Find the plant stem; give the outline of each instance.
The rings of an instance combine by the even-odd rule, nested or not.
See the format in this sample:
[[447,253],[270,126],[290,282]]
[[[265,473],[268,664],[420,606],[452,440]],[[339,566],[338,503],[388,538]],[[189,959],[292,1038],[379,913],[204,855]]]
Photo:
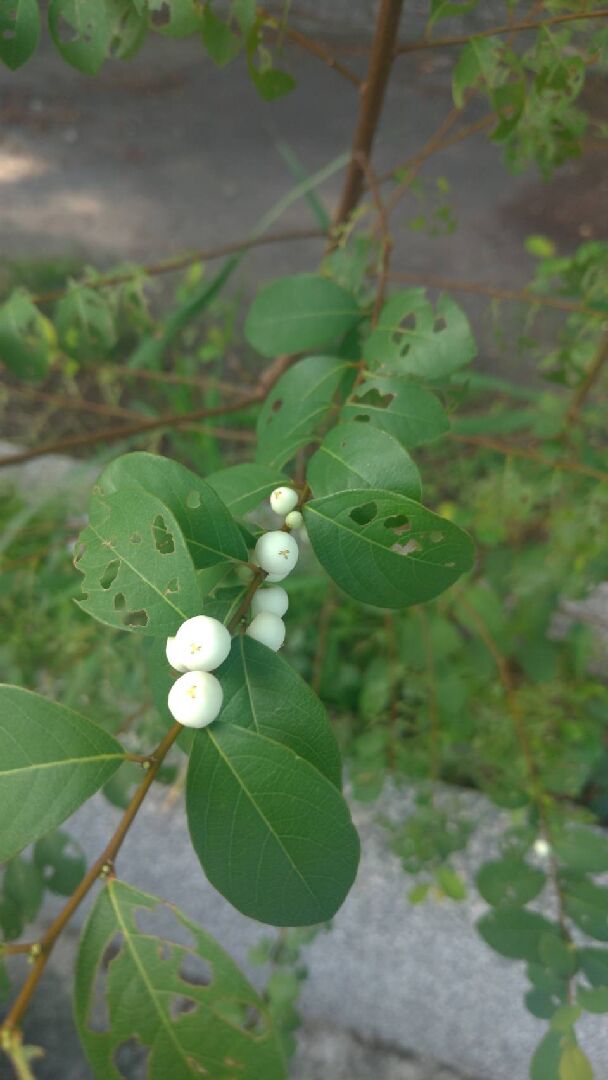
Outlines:
[[[362,84],[358,75],[345,65],[340,62],[324,44],[292,27],[277,24],[276,32],[283,35],[303,50],[315,56],[357,88]],[[258,8],[259,13],[265,17],[278,22],[274,17],[263,8]],[[275,29],[274,25],[271,29]]]
[[567,411],[565,419],[565,430],[578,421],[581,410],[589,394],[602,374],[604,366],[608,361],[608,332],[605,332],[602,336],[594,358],[583,380],[575,392],[571,403]]
[[593,468],[582,463],[565,459],[552,459],[544,456],[536,450],[502,442],[496,439],[480,435],[467,435],[451,432],[451,438],[462,443],[466,443],[496,452],[508,457],[517,457],[533,461],[547,468],[570,472],[596,479],[602,482],[608,482],[608,472]]
[[473,39],[534,30],[571,21],[582,21],[592,19],[600,19],[608,17],[608,9],[602,9],[597,11],[584,12],[564,13],[537,20],[524,20],[517,23],[513,22],[481,30],[475,33],[451,36],[434,39],[425,39],[414,42],[405,42],[398,46],[394,55],[401,55],[413,52],[452,46],[466,45]]
[[345,223],[359,201],[363,190],[364,176],[361,160],[369,160],[384,100],[387,84],[389,79],[403,5],[403,0],[381,0],[371,51],[368,71],[360,91],[361,95],[359,113],[353,140],[351,156],[339,205],[335,218],[335,226]]

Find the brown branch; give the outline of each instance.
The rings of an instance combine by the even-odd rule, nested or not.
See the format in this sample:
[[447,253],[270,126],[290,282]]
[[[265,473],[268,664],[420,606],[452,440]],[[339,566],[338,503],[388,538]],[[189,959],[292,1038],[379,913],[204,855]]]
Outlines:
[[589,394],[600,377],[605,365],[608,361],[608,331],[602,335],[594,358],[583,380],[575,392],[566,414],[564,426],[566,430],[578,421],[581,410]]
[[369,160],[383,104],[395,47],[403,4],[403,0],[381,0],[371,51],[369,65],[365,80],[361,87],[361,95],[359,113],[354,135],[351,156],[340,201],[335,217],[335,225],[341,225],[347,220],[359,201],[363,190],[364,174],[361,164],[361,154],[365,160]]
[[40,951],[18,995],[0,1027],[0,1032],[13,1032],[17,1027],[44,972],[49,957],[58,938],[69,921],[98,879],[113,872],[113,864],[125,838],[167,754],[182,730],[182,725],[175,723],[149,758],[149,765],[143,780],[136,790],[114,834],[102,853],[93,864],[59,914],[53,921],[40,941]]
[[[114,286],[128,282],[141,275],[152,277],[184,269],[198,262],[210,261],[265,245],[309,239],[323,238],[327,235],[324,230],[317,228],[311,229],[292,229],[237,241],[214,248],[205,249],[170,258],[131,270],[100,277],[96,279],[79,281],[78,286],[96,289]],[[65,296],[67,289],[63,288],[35,295],[31,300],[38,305],[55,301]]]
[[359,162],[363,171],[368,188],[370,192],[377,216],[378,231],[380,236],[380,262],[375,299],[371,319],[372,327],[376,326],[384,300],[390,267],[390,262],[393,245],[387,211],[381,195],[378,180],[368,159],[364,155],[359,155]]
[[400,55],[425,50],[453,46],[466,45],[473,39],[540,29],[544,27],[572,21],[580,21],[592,19],[600,19],[608,17],[608,9],[602,9],[597,11],[584,13],[580,12],[559,14],[544,19],[532,20],[526,20],[504,24],[469,34],[457,35],[434,39],[426,39],[414,42],[404,42],[396,48],[395,55]]
[[[134,368],[128,368],[123,365],[107,363],[96,367],[96,372],[109,372],[117,378],[127,379],[131,378],[168,384],[192,386],[204,390],[211,388],[220,390],[224,393],[240,396],[242,392],[242,386],[204,375],[198,376],[191,376],[169,371],[157,371]],[[239,379],[241,383],[249,381],[245,377],[246,373],[239,373]]]
[[89,412],[110,417],[115,417],[133,420],[138,419],[138,413],[119,406],[110,406],[103,403],[93,402],[83,399],[39,390],[29,386],[16,384],[4,387],[9,394],[20,395],[35,400],[47,402],[60,408],[77,411]]
[[457,441],[490,450],[509,457],[517,457],[533,461],[548,468],[574,473],[596,479],[602,482],[608,482],[608,473],[583,464],[583,463],[562,459],[554,460],[545,456],[533,449],[505,443],[490,437],[478,435],[467,435],[451,432],[451,437]]
[[[361,80],[357,74],[338,60],[335,56],[324,44],[292,27],[288,26],[273,26],[269,28],[278,34],[284,36],[303,50],[313,55],[322,61],[329,67],[357,88],[361,86]],[[258,8],[258,12],[266,18],[278,21],[265,8]]]
[[570,300],[541,295],[529,290],[517,290],[489,285],[484,283],[459,280],[424,274],[397,271],[389,274],[389,281],[416,284],[434,288],[466,292],[487,296],[493,299],[506,300],[534,304],[570,313],[575,313],[605,319],[606,313]]

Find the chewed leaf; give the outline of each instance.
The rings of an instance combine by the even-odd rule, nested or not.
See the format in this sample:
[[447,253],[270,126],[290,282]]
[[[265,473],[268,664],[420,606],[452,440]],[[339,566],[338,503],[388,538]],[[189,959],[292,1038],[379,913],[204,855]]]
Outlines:
[[440,297],[434,310],[423,289],[415,288],[397,293],[385,304],[376,327],[366,342],[364,348],[365,359],[395,374],[403,374],[430,380],[445,378],[471,361],[476,353],[475,343],[468,320],[463,310],[448,296]]
[[449,430],[449,420],[437,396],[408,379],[377,375],[358,386],[342,410],[340,419],[360,423],[369,423],[393,436],[405,447],[414,447],[434,440]]
[[32,54],[36,48],[40,32],[40,17],[38,0],[0,0],[0,59],[12,70],[19,68]]
[[363,602],[386,608],[400,608],[430,600],[450,586],[473,565],[474,547],[469,536],[452,523],[436,515],[412,499],[377,489],[347,490],[309,502],[303,509],[310,539],[318,559],[335,582],[350,595]]
[[138,630],[162,636],[173,635],[181,623],[200,610],[199,590],[195,569],[179,525],[167,507],[155,497],[134,486],[106,496],[93,496],[90,506],[90,524],[80,535],[75,558],[76,566],[84,576],[82,586],[84,597],[78,604],[99,621],[121,629]]
[[141,1070],[137,1075],[185,1080],[201,1077],[248,1080],[284,1080],[286,1073],[281,1051],[267,1007],[230,958],[213,939],[175,907],[115,879],[108,881],[97,899],[82,935],[76,970],[75,1009],[80,1038],[95,1075],[100,1080],[124,1080],[120,1068],[137,1062]]

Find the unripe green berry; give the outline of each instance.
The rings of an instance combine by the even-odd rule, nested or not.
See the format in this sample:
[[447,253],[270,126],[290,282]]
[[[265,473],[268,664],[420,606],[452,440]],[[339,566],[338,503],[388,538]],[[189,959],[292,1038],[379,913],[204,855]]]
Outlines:
[[285,525],[290,529],[296,529],[301,527],[303,523],[303,517],[300,511],[296,510],[292,510],[285,518]]
[[267,611],[264,611],[255,616],[246,631],[247,634],[255,640],[265,645],[274,651],[278,651],[284,643],[286,632],[285,624],[280,617]]
[[216,719],[221,709],[223,698],[222,688],[216,677],[208,672],[198,671],[189,671],[176,680],[168,694],[168,708],[175,720],[184,726],[194,728],[205,727]]
[[286,515],[296,507],[298,502],[298,493],[289,487],[279,487],[273,491],[270,497],[270,503],[273,510],[278,514],[283,516]]
[[267,612],[282,618],[288,610],[288,595],[284,588],[276,585],[266,588],[258,589],[252,598],[251,607],[251,612],[254,617],[263,612]]
[[200,615],[192,618],[183,623],[175,635],[174,656],[182,664],[185,671],[211,671],[220,666],[229,654],[231,646],[231,637],[226,627],[218,620],[208,616]]

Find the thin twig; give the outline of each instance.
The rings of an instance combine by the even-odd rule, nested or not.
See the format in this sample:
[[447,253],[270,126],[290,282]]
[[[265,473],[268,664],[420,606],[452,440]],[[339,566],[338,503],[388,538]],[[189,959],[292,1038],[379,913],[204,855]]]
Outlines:
[[574,394],[570,405],[566,413],[564,428],[567,429],[578,422],[581,410],[588,396],[600,377],[605,365],[608,361],[608,331],[602,335],[593,360],[583,380],[578,387]]
[[548,468],[574,473],[596,479],[602,482],[608,482],[608,472],[593,468],[582,463],[565,459],[553,459],[546,457],[534,449],[506,443],[490,437],[479,435],[468,435],[451,432],[451,437],[456,441],[494,451],[508,457],[517,457],[533,461]]
[[[292,27],[280,25],[282,26],[273,26],[268,28],[282,35],[302,49],[320,59],[330,68],[357,88],[361,86],[361,80],[357,74],[337,59],[333,53],[322,43]],[[275,21],[274,16],[263,8],[258,8],[258,12],[266,18]]]
[[379,272],[377,276],[376,294],[371,319],[372,328],[376,326],[384,301],[390,266],[390,262],[393,245],[388,216],[381,194],[378,181],[370,162],[362,153],[359,159],[376,212],[380,244]]
[[[204,390],[211,388],[220,390],[226,394],[241,396],[243,387],[211,376],[204,375],[192,376],[170,371],[157,371],[135,368],[129,368],[122,365],[109,363],[96,366],[96,373],[108,372],[117,378],[142,380],[169,384],[190,386]],[[245,373],[239,373],[239,380],[241,384],[250,380],[245,379]]]
[[138,414],[131,410],[117,406],[110,406],[103,403],[93,402],[83,399],[44,391],[25,385],[14,384],[4,387],[9,394],[14,394],[49,403],[63,409],[93,413],[109,417],[123,418],[133,420],[138,419]]
[[592,19],[600,19],[608,17],[608,9],[602,9],[597,11],[568,13],[558,14],[544,19],[532,20],[524,20],[518,23],[508,23],[467,34],[457,35],[434,39],[424,39],[414,42],[405,42],[399,45],[395,52],[396,56],[414,52],[445,47],[464,45],[468,44],[472,39],[536,30],[545,27],[572,21],[580,21]]

